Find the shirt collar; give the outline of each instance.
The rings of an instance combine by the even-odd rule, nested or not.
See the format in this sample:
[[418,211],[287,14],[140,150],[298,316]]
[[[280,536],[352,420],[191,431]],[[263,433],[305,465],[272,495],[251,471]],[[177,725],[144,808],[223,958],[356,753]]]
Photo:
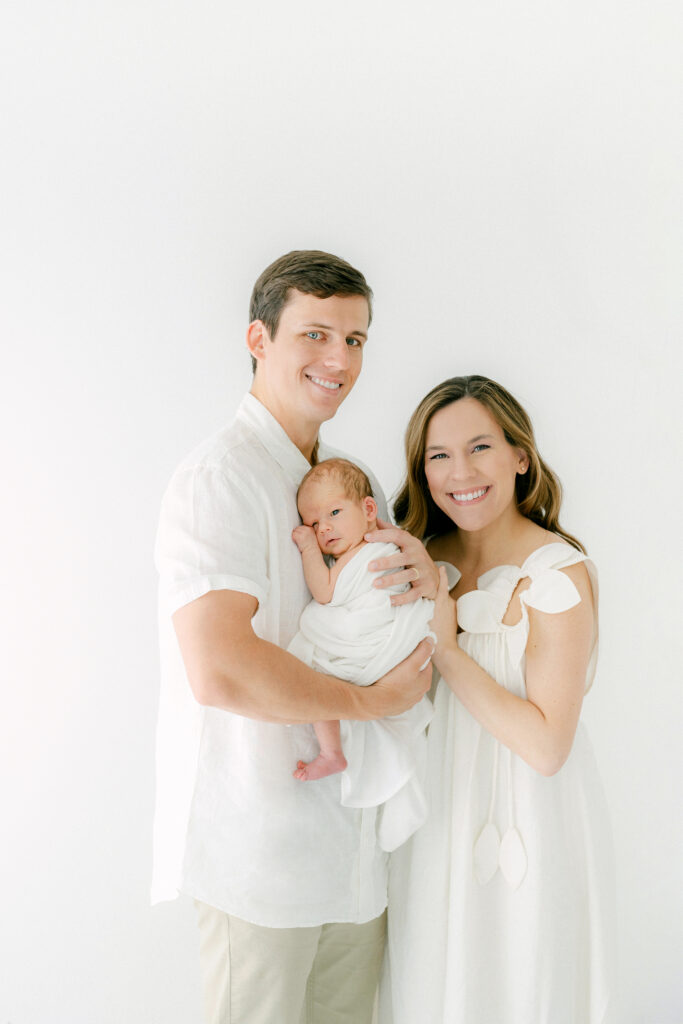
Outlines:
[[283,469],[294,486],[298,486],[304,474],[311,468],[309,462],[291,440],[283,428],[265,406],[252,393],[247,393],[238,407],[236,418],[247,426],[258,438],[269,453]]

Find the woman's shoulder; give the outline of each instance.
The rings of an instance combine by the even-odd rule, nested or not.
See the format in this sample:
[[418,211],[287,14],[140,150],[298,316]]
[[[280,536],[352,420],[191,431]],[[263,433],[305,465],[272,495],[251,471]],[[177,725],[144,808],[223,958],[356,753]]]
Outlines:
[[516,564],[523,568],[543,569],[548,568],[563,569],[570,566],[579,565],[587,559],[587,555],[581,550],[560,536],[549,531],[542,530],[543,536],[537,538],[535,543],[531,549],[524,552],[524,557],[519,559]]
[[587,557],[584,552],[559,534],[527,520],[523,531],[516,541],[516,557],[511,560],[512,564],[525,569],[529,568],[536,571],[548,568],[560,569],[573,564],[583,562]]
[[567,608],[581,601],[589,605],[597,603],[597,573],[594,566],[585,553],[558,535],[543,530],[546,535],[545,542],[536,547],[520,565],[518,570],[521,580],[521,589],[526,590],[525,599],[528,605],[542,610],[554,610],[543,607],[548,600],[552,606],[554,601],[567,602]]

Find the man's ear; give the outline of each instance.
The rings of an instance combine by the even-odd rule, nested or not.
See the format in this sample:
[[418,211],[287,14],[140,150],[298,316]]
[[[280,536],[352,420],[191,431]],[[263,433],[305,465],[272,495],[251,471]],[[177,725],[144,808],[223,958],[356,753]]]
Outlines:
[[261,320],[255,320],[249,324],[247,330],[246,341],[247,347],[252,357],[258,361],[263,359],[265,353],[266,345],[270,340],[269,332],[264,324]]
[[365,497],[363,500],[363,507],[368,521],[371,522],[376,521],[378,512],[377,505],[373,497]]

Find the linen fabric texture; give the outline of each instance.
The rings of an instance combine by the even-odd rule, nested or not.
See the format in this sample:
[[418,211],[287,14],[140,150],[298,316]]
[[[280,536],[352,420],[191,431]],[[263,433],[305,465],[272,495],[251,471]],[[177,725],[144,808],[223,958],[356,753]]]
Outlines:
[[[382,573],[368,571],[370,561],[399,553],[398,547],[391,543],[374,542],[363,545],[339,573],[331,600],[324,605],[312,600],[302,612],[299,631],[289,646],[289,651],[319,671],[365,686],[374,682],[410,654],[421,640],[429,635],[435,602],[423,598],[406,605],[392,606],[390,596],[408,589],[405,583],[379,590],[372,584]],[[381,807],[378,819],[378,838],[381,848],[390,852],[407,840],[426,819],[427,807],[422,782],[425,760],[425,729],[431,719],[432,705],[426,696],[419,703],[402,714],[372,721],[341,721],[342,745],[348,764],[341,776],[341,804],[352,807]]]
[[[228,589],[252,595],[260,602],[252,624],[257,635],[286,649],[298,629],[300,615],[310,598],[292,531],[299,523],[295,491],[310,465],[271,414],[253,395],[246,395],[233,422],[197,448],[177,469],[164,496],[156,546],[156,561],[160,577],[159,612],[161,683],[157,739],[157,781],[152,902],[171,899],[181,892],[251,923],[277,928],[317,926],[330,921],[360,923],[379,917],[385,908],[387,858],[376,842],[376,808],[358,809],[341,805],[341,781],[338,774],[308,785],[292,777],[298,759],[309,761],[318,753],[312,725],[281,725],[252,720],[215,708],[201,707],[192,697],[171,619],[173,611],[213,590]],[[386,516],[386,502],[377,481],[369,474],[381,516]],[[320,459],[340,454],[321,444]]]
[[[554,776],[543,777],[485,731],[441,679],[435,693],[434,716],[428,732],[427,790],[430,816],[421,830],[392,857],[388,945],[390,968],[382,977],[381,1024],[414,1024],[418,1020],[444,1024],[457,1020],[483,1024],[601,1024],[608,1019],[614,988],[614,866],[607,810],[590,742],[580,721],[568,760]],[[597,575],[593,563],[565,542],[553,542],[534,551],[522,566],[499,566],[479,578],[477,588],[458,599],[459,645],[504,688],[525,699],[525,649],[529,631],[528,607],[556,615],[580,601],[575,585],[561,569],[583,561],[588,571],[597,608]],[[518,581],[528,577],[531,583],[520,595],[522,613],[518,624],[501,622]],[[592,684],[597,653],[597,629],[586,680],[586,692]],[[461,574],[451,565],[448,586],[453,587]]]

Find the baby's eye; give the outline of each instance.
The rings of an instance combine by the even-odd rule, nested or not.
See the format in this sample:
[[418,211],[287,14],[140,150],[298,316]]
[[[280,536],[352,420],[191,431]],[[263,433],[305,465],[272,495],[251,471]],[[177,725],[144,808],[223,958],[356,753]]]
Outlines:
[[331,511],[331,515],[334,516],[338,515],[341,511],[341,509],[334,509]]

